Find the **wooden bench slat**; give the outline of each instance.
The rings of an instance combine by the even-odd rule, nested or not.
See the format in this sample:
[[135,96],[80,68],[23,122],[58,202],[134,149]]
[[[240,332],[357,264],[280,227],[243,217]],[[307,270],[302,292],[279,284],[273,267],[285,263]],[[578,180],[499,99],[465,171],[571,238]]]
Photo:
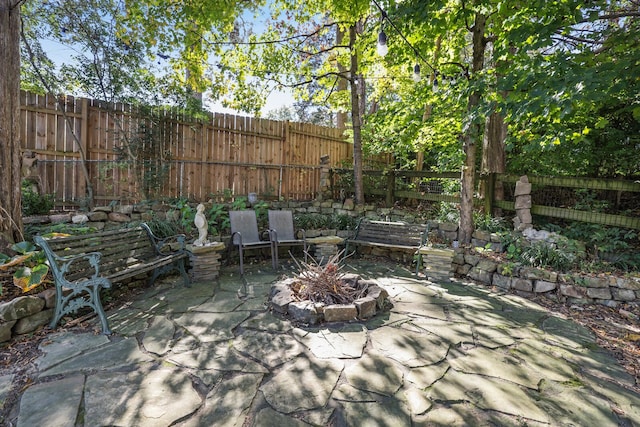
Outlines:
[[[426,243],[427,235],[427,225],[409,224],[398,222],[389,222],[364,219],[359,222],[353,239],[347,239],[347,253],[349,245],[362,246],[377,247],[400,251],[417,253],[420,247]],[[418,264],[417,268],[419,269],[421,260],[418,257]]]
[[361,246],[383,247],[391,249],[406,250],[416,251],[416,247],[412,245],[406,245],[390,244],[378,242],[365,241],[357,240],[351,240],[349,244],[363,245]]

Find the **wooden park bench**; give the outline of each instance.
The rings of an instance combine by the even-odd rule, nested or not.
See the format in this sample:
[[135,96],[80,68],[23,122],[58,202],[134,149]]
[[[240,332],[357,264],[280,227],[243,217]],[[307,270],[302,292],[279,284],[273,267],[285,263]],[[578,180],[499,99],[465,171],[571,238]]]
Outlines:
[[[364,218],[359,221],[356,227],[354,237],[346,241],[345,253],[350,254],[350,246],[365,246],[409,253],[416,257],[419,249],[427,243],[428,233],[428,229],[426,225],[414,224],[409,224],[404,222],[382,221],[371,220]],[[421,264],[421,257],[417,255],[417,271],[419,271]]]
[[35,235],[34,242],[44,250],[54,277],[56,288],[56,301],[55,312],[49,327],[54,328],[64,315],[77,312],[80,308],[88,307],[94,310],[100,318],[103,334],[111,334],[101,301],[100,292],[102,288],[111,288],[112,283],[121,283],[137,276],[152,274],[148,282],[152,285],[158,276],[172,270],[177,270],[181,275],[185,286],[189,286],[190,282],[186,270],[186,261],[190,254],[185,249],[185,237],[181,235],[160,239],[155,236],[145,223],[136,228],[106,231],[89,234],[47,239]]

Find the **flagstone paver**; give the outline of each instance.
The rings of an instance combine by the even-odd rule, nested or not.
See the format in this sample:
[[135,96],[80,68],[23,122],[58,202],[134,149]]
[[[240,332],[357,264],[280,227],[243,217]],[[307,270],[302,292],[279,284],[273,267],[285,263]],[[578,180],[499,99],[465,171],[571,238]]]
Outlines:
[[[299,427],[309,427],[308,423],[300,419],[296,419],[276,411],[270,408],[264,408],[259,411],[256,417],[253,427],[271,427],[276,426]],[[326,425],[324,424],[314,424],[317,425]]]
[[171,349],[170,345],[176,331],[175,324],[163,316],[157,316],[153,318],[151,325],[144,335],[142,342],[143,346],[147,351],[161,356],[167,353]]
[[302,329],[298,328],[294,329],[293,334],[297,340],[312,352],[316,358],[357,358],[362,356],[367,340],[367,329],[362,325],[358,324],[348,325],[349,324],[329,329],[325,328],[317,329]]
[[53,333],[40,343],[39,349],[43,354],[36,362],[41,372],[45,371],[54,365],[62,363],[66,360],[79,355],[86,351],[96,348],[104,346],[110,342],[108,338],[103,335],[81,334],[77,334],[70,332],[62,332],[60,333]]
[[168,354],[167,360],[178,365],[188,368],[204,370],[232,371],[250,373],[265,373],[268,371],[260,363],[239,354],[235,350],[223,345],[212,347],[208,346],[194,348],[190,350],[174,354]]
[[411,425],[411,415],[409,409],[403,401],[396,399],[389,399],[381,402],[345,402],[344,405],[346,424],[350,426],[370,427],[387,426],[407,426]]
[[243,426],[250,406],[263,377],[263,374],[244,373],[238,374],[221,382],[207,395],[202,409],[187,422],[183,425],[197,427],[201,426],[232,427],[239,427]]
[[234,338],[233,329],[249,317],[249,312],[215,313],[188,312],[175,319],[176,323],[187,330],[190,334],[197,337],[200,341],[205,342],[223,341]]
[[431,400],[442,401],[469,401],[481,408],[501,412],[539,422],[547,423],[551,421],[548,414],[543,410],[531,396],[526,394],[519,385],[500,379],[487,377],[480,375],[463,373],[451,369],[429,389],[428,396]]
[[352,364],[345,369],[345,379],[355,388],[390,396],[396,393],[403,384],[403,372],[396,363],[389,358],[372,351],[362,357],[354,364]]
[[373,348],[386,356],[399,362],[409,367],[418,367],[437,363],[443,360],[446,356],[450,346],[439,337],[422,333],[405,330],[401,328],[381,328],[371,331],[369,335]]
[[15,375],[13,374],[4,375],[0,376],[0,408],[5,404],[5,400],[12,387],[13,379],[14,381]]
[[54,381],[37,384],[27,389],[22,397],[20,404],[20,412],[25,415],[19,418],[18,427],[30,427],[40,425],[44,426],[69,427],[74,427],[83,396],[85,379],[84,375],[76,375]]
[[246,331],[233,341],[233,347],[240,352],[248,355],[266,365],[271,367],[275,367],[295,358],[303,351],[303,348],[297,340],[290,336],[286,335],[255,331]]
[[167,367],[149,370],[142,369],[124,374],[120,373],[116,374],[105,372],[88,376],[85,389],[85,425],[90,426],[104,425],[125,426],[156,426],[163,425],[167,426],[195,411],[201,404],[201,399],[197,391],[193,388],[191,379],[186,373],[176,369]]
[[[472,374],[477,374],[487,377],[499,378],[534,390],[542,379],[549,379],[541,371],[533,370],[529,370],[522,366],[525,362],[509,352],[502,350],[493,350],[481,348],[472,348],[464,352],[456,352],[459,357],[451,357],[448,359],[451,367],[457,371]],[[570,377],[560,378],[567,381]],[[558,375],[554,375],[554,380],[557,376]]]
[[[107,313],[115,335],[109,337],[91,333],[53,332],[40,344],[41,355],[33,362],[34,370],[7,425],[87,426],[100,425],[173,426],[393,426],[465,426],[469,425],[534,426],[567,425],[631,425],[640,418],[640,396],[634,388],[634,380],[609,353],[597,347],[594,335],[571,320],[558,317],[524,298],[450,280],[444,265],[428,271],[428,279],[415,277],[410,269],[390,263],[349,259],[345,271],[357,271],[363,278],[373,278],[387,290],[392,307],[364,322],[325,324],[314,327],[291,323],[286,317],[269,312],[267,302],[271,286],[286,270],[274,272],[266,264],[248,264],[244,280],[235,267],[224,268],[218,280],[194,282],[189,289],[182,286],[178,277],[164,279],[132,301]],[[25,385],[10,375],[0,376],[0,404],[12,388]]]
[[285,413],[307,409],[323,408],[327,403],[331,393],[333,391],[344,366],[342,362],[337,360],[313,359],[299,357],[286,366],[260,387],[263,394],[268,403],[276,410]]
[[118,367],[135,366],[145,362],[150,362],[154,359],[141,351],[135,338],[126,338],[119,341],[90,349],[51,367],[40,374],[41,377],[74,373],[84,371],[103,370]]

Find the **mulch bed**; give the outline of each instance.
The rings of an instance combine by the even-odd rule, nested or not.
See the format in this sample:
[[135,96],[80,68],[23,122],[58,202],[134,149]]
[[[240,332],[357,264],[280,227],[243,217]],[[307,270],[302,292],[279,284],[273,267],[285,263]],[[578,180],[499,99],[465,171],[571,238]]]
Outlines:
[[640,393],[640,307],[637,303],[621,304],[614,308],[598,304],[586,306],[571,305],[552,301],[547,297],[538,296],[531,299],[555,314],[570,319],[587,328],[594,334],[598,345],[612,353],[619,362],[635,379],[636,391]]

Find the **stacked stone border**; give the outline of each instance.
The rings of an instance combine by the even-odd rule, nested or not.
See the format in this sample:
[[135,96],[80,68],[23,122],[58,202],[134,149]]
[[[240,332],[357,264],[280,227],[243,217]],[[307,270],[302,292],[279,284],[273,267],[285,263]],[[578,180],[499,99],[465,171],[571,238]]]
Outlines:
[[269,305],[272,311],[288,317],[294,322],[311,325],[327,322],[339,322],[362,321],[370,319],[380,312],[387,310],[390,306],[388,299],[389,293],[374,280],[368,279],[362,279],[358,274],[345,274],[342,279],[346,285],[355,288],[366,285],[367,295],[357,299],[351,304],[331,304],[317,303],[310,301],[297,301],[290,286],[298,280],[294,277],[285,279],[273,284],[270,292]]
[[[160,220],[170,219],[171,214],[180,214],[167,204],[158,202],[146,204],[97,207],[90,212],[70,212],[24,218],[24,224],[49,224],[74,223],[93,228],[98,231],[122,228],[129,223],[139,221],[147,222],[156,218]],[[55,289],[49,289],[36,295],[28,295],[0,304],[0,342],[10,341],[14,336],[30,333],[49,323],[51,319],[55,302]],[[297,213],[312,213],[326,215],[342,214],[356,218],[361,217],[418,223],[424,221],[408,210],[393,208],[380,208],[373,205],[355,206],[350,198],[343,202],[329,201],[297,202],[274,202],[269,205],[273,209],[287,209]],[[201,278],[206,275],[211,279],[217,278],[217,272],[221,259],[227,252],[217,245],[211,249],[193,251],[196,257],[206,258],[206,269],[192,270],[191,274]],[[315,238],[329,236],[337,236],[343,239],[351,237],[353,230],[307,230],[307,238]],[[228,243],[230,236],[210,236],[210,240],[218,240],[224,244]],[[403,255],[387,255],[394,259],[403,259]],[[5,281],[10,280],[12,273],[2,277]],[[14,286],[7,282],[4,286]],[[370,306],[369,302],[363,315]]]
[[611,307],[615,307],[621,303],[640,303],[640,277],[624,277],[608,275],[600,275],[596,276],[577,273],[560,273],[548,270],[520,265],[516,263],[497,261],[485,256],[474,248],[457,248],[454,253],[452,261],[452,270],[456,276],[472,280],[486,286],[492,286],[524,296],[541,295],[560,302],[575,304],[601,304]]
[[[622,302],[640,302],[640,278],[629,278],[613,276],[594,276],[575,274],[565,274],[493,261],[471,248],[457,248],[452,263],[452,272],[458,276],[468,278],[488,286],[494,286],[526,295],[541,294],[562,301],[586,304],[597,303],[614,306]],[[355,206],[351,198],[343,202],[331,201],[296,202],[274,202],[269,205],[273,209],[287,209],[297,213],[313,213],[327,215],[342,214],[356,218],[365,217],[378,220],[401,221],[409,223],[427,223],[430,238],[449,246],[457,237],[458,224],[426,220],[418,216],[412,211],[399,208],[380,208],[373,205]],[[150,221],[155,217],[161,220],[171,215],[172,210],[169,205],[158,202],[153,204],[127,205],[117,205],[113,207],[99,207],[88,213],[67,213],[25,218],[24,224],[36,224],[80,223],[99,230],[120,228],[133,221]],[[50,322],[55,301],[55,290],[50,289],[35,295],[28,295],[0,304],[0,342],[9,341],[13,336],[30,333]],[[502,247],[498,235],[477,231],[473,234],[472,247],[490,248],[499,252]],[[308,239],[325,236],[351,237],[353,230],[306,230]],[[374,256],[384,256],[399,262],[408,263],[414,261],[404,252],[375,251]],[[226,251],[215,252],[211,262],[216,268]],[[217,239],[226,244],[230,236],[210,236],[211,241]],[[425,263],[429,262],[428,256],[424,255]]]

